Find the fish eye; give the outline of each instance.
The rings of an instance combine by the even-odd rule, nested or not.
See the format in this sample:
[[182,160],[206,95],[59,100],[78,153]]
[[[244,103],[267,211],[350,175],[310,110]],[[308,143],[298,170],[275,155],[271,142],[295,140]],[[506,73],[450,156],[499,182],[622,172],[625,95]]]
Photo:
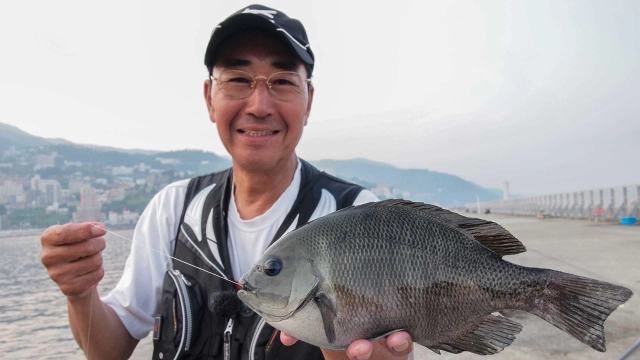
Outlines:
[[282,268],[282,264],[279,260],[271,259],[272,260],[268,260],[263,266],[263,269],[264,273],[268,276],[275,276],[279,274]]

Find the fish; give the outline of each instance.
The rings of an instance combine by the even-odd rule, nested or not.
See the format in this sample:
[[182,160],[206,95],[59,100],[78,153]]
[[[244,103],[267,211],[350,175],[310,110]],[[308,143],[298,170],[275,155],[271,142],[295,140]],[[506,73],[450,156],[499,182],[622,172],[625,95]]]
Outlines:
[[437,206],[398,199],[394,199],[349,207],[314,220],[290,232],[272,244],[249,272],[241,277],[238,297],[270,325],[303,341],[322,348],[343,350],[356,339],[378,339],[400,330],[407,331],[415,342],[437,352],[459,353],[465,351],[482,355],[496,354],[511,344],[522,329],[521,324],[501,315],[500,310],[515,309],[534,314],[598,351],[605,352],[604,322],[611,313],[633,295],[632,291],[619,285],[548,269],[521,266],[504,260],[503,256],[526,252],[525,246],[502,226],[490,221],[466,217]]

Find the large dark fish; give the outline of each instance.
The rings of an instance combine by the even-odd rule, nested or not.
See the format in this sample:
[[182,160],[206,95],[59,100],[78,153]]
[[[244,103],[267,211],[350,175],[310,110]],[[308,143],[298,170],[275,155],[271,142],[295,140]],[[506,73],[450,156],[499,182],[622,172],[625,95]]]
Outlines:
[[401,329],[408,331],[416,342],[438,353],[442,350],[453,353],[468,351],[478,354],[494,354],[511,344],[522,325],[495,313],[503,309],[517,309],[533,313],[598,351],[605,351],[604,323],[609,314],[633,295],[630,289],[604,282],[547,269],[524,267],[502,260],[502,256],[526,251],[525,247],[505,229],[493,222],[465,217],[434,206],[400,200],[388,200],[348,208],[320,218],[291,232],[269,247],[257,264],[240,280],[244,287],[238,296],[271,325],[304,341],[324,348],[344,349],[355,339],[374,339]]

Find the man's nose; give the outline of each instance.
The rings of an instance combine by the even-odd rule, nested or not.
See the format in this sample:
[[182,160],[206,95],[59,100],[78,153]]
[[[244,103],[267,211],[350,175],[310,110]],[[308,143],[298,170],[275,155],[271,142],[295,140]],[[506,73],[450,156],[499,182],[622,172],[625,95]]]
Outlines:
[[257,117],[262,118],[273,114],[273,97],[269,90],[267,82],[259,79],[257,79],[256,82],[255,87],[248,99],[248,103],[246,108],[246,112],[251,114]]

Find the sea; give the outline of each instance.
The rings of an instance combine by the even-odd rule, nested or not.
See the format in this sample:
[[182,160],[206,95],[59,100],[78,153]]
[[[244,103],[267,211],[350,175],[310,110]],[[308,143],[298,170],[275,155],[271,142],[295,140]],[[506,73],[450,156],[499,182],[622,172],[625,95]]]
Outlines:
[[[40,234],[31,232],[3,233],[0,242],[0,359],[85,359],[84,355],[75,342],[68,324],[66,298],[50,278],[40,259],[42,248],[40,242]],[[105,295],[114,288],[122,273],[125,262],[133,243],[116,236],[108,234],[105,238],[107,246],[103,253],[105,276],[99,285],[99,294]],[[150,359],[152,352],[150,336],[146,336],[138,346],[131,359]],[[118,234],[128,239],[132,237],[133,230],[119,230]]]

